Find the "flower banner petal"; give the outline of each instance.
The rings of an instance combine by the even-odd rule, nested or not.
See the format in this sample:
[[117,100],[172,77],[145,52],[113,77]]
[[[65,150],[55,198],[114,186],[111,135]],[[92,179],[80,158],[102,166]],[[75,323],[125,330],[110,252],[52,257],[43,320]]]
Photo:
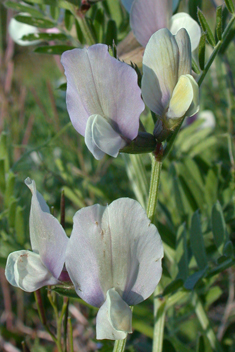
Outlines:
[[174,37],[169,31],[168,29],[162,29],[152,35],[146,47],[143,60],[142,96],[147,106],[158,115],[162,115],[165,109],[168,105],[178,78],[179,54],[178,46]]
[[36,190],[36,186],[34,181],[29,178],[25,179],[25,184],[28,186],[32,193],[31,207],[29,224],[30,228],[30,238],[33,251],[39,254],[43,263],[50,271],[54,277],[58,278],[63,268],[65,260],[65,253],[68,241],[68,238],[64,230],[57,219],[48,212],[49,208],[47,207],[45,202],[42,197]]
[[191,42],[191,49],[192,51],[196,49],[199,43],[201,35],[201,30],[199,25],[191,16],[186,13],[178,13],[174,15],[173,15],[171,19],[169,28],[170,28],[171,33],[175,35],[181,28],[185,28],[187,31],[189,35]]
[[137,136],[139,125],[139,117],[144,108],[144,104],[141,98],[141,92],[137,82],[137,75],[134,69],[124,63],[117,60],[109,55],[107,46],[102,44],[97,44],[88,48],[80,49],[75,49],[63,53],[61,61],[65,69],[65,73],[67,78],[67,107],[72,122],[76,130],[84,136],[88,118],[92,115],[97,114],[113,121],[116,125],[120,134],[132,140]]
[[151,36],[157,31],[162,28],[167,28],[172,14],[172,0],[135,0],[131,8],[130,17],[130,25],[133,31],[136,38],[142,46],[146,46]]
[[[67,249],[66,256],[66,267],[75,287],[76,292],[86,302],[94,306],[100,307],[105,300],[105,296],[103,292],[105,292],[112,287],[112,273],[110,269],[111,263],[110,242],[109,235],[101,228],[102,217],[106,207],[98,205],[94,205],[82,209],[77,212],[74,217],[74,225]],[[106,287],[101,287],[101,283],[100,275],[103,279]]]
[[49,271],[43,264],[40,258],[39,254],[24,250],[15,252],[11,253],[8,257],[5,272],[7,280],[14,286],[18,287],[27,292],[33,292],[42,287],[48,285],[55,285],[60,282],[55,278],[52,275]]

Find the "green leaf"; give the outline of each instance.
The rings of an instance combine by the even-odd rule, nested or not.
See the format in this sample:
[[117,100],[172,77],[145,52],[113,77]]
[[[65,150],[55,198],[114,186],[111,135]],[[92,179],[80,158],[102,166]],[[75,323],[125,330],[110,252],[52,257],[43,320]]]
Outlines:
[[212,304],[223,294],[223,290],[218,286],[213,286],[215,287],[211,287],[206,294],[205,298],[206,304],[207,308],[208,307]]
[[105,21],[103,9],[99,8],[96,12],[93,24],[94,24],[94,26],[96,37],[98,43],[102,43],[103,42],[104,32],[104,25]]
[[229,11],[229,12],[233,14],[235,10],[234,7],[233,1],[231,0],[225,0],[225,2],[226,6]]
[[83,33],[83,32],[79,23],[77,19],[75,19],[75,24],[77,37],[79,41],[81,44],[85,44],[85,39]]
[[76,47],[65,45],[55,45],[51,46],[43,46],[39,47],[34,50],[36,53],[47,54],[58,55],[62,55],[63,53],[64,52],[68,50],[74,49]]
[[165,287],[164,291],[163,292],[162,296],[165,296],[176,291],[183,286],[183,280],[179,278],[180,279],[177,279],[173,281]]
[[0,159],[0,190],[3,194],[5,192],[5,188],[6,184],[5,179],[5,161],[4,159]]
[[38,18],[29,16],[20,15],[16,15],[15,18],[18,22],[25,23],[35,27],[44,28],[52,28],[56,26],[57,25],[53,22],[47,19]]
[[50,6],[50,13],[52,18],[56,21],[58,21],[60,15],[60,11],[59,7],[54,6]]
[[165,339],[164,338],[163,345],[163,352],[177,352],[177,351],[174,346],[170,341],[171,340]]
[[221,255],[223,254],[223,249],[226,238],[226,226],[223,214],[223,211],[219,201],[218,200],[214,206],[213,205],[211,218],[212,224],[212,230],[215,243],[218,250]]
[[216,45],[214,36],[206,19],[204,15],[200,9],[198,9],[197,15],[203,31],[204,32],[206,33],[206,37],[209,44],[213,47]]
[[5,171],[6,174],[9,170],[10,166],[9,154],[8,149],[8,134],[6,132],[2,132],[0,136],[0,159],[4,159],[5,161],[4,165]]
[[199,335],[198,338],[197,343],[196,352],[206,352],[205,348],[204,339],[203,335]]
[[201,8],[202,6],[202,0],[192,0],[188,1],[188,3],[189,14],[194,20],[198,21],[197,12],[198,7]]
[[209,210],[211,209],[217,200],[218,196],[218,171],[217,173],[214,169],[210,169],[206,177],[205,192],[205,199]]
[[56,89],[59,89],[63,91],[66,91],[67,89],[67,83],[63,83]]
[[16,177],[11,171],[8,175],[6,182],[6,187],[5,192],[4,203],[6,209],[9,206],[11,197],[15,194],[14,193],[15,179]]
[[69,10],[66,9],[65,12],[64,17],[64,21],[66,29],[69,31],[71,30],[74,22],[74,17]]
[[23,210],[21,206],[17,206],[16,210],[15,227],[16,235],[16,239],[19,244],[23,246],[25,242],[25,232],[24,219],[24,215]]
[[207,265],[207,259],[206,254],[201,226],[200,218],[199,213],[197,210],[192,216],[190,232],[190,240],[192,251],[197,263],[200,270],[206,269]]
[[228,241],[225,245],[223,251],[223,255],[227,257],[233,257],[234,255],[233,243],[230,241]]
[[17,200],[16,201],[15,197],[11,197],[8,213],[8,222],[10,227],[13,228],[15,225],[16,214],[16,210]]
[[110,46],[112,46],[114,42],[117,46],[117,29],[116,22],[113,20],[109,20],[108,22],[106,34],[106,38],[105,43]]
[[58,40],[63,41],[68,39],[68,38],[65,34],[59,33],[38,33],[34,34],[30,33],[32,34],[25,35],[20,39],[30,41],[40,40],[51,41]]
[[198,49],[198,53],[199,63],[201,70],[204,70],[205,62],[205,55],[206,39],[206,35],[204,32],[201,36]]
[[205,270],[200,270],[189,276],[186,280],[184,284],[185,289],[189,290],[193,290],[195,286],[198,282],[205,274],[207,270],[207,268],[203,269]]
[[196,74],[200,74],[201,72],[195,60],[194,59],[193,57],[192,59],[192,69]]
[[222,5],[220,6],[218,6],[216,10],[216,32],[218,40],[221,40],[222,38]]
[[178,273],[177,278],[180,278],[184,280],[187,278],[188,274],[188,260],[187,241],[187,236],[186,231],[185,224],[182,224],[179,228],[177,232],[176,245],[176,262],[178,265]]
[[32,16],[38,18],[43,18],[44,16],[44,14],[33,7],[27,6],[20,3],[17,3],[13,1],[7,1],[3,4],[8,8],[13,9],[17,11],[29,13]]

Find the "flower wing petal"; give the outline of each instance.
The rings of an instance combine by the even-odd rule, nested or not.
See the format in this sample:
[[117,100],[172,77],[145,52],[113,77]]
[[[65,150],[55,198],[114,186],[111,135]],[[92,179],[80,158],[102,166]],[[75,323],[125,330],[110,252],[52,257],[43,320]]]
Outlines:
[[167,28],[170,18],[172,14],[172,0],[135,0],[131,8],[130,17],[130,25],[133,31],[136,38],[142,46],[146,46],[151,36],[157,31],[162,28]]
[[25,184],[28,186],[32,193],[30,216],[29,224],[30,228],[30,238],[33,251],[39,253],[43,264],[50,270],[54,277],[58,278],[63,268],[65,260],[65,255],[66,247],[68,242],[68,238],[58,220],[48,212],[49,209],[45,202],[43,198],[36,190],[36,186],[34,181],[29,178],[25,179]]
[[143,59],[143,68],[142,91],[143,98],[147,106],[158,115],[162,115],[166,107],[167,107],[173,91],[178,79],[179,53],[178,46],[174,37],[167,29],[162,29],[152,35],[146,47]]
[[65,68],[65,73],[67,77],[67,107],[72,122],[75,128],[80,134],[85,135],[86,124],[89,116],[96,114],[112,120],[116,125],[120,134],[132,140],[137,136],[139,125],[139,117],[144,108],[144,104],[141,98],[141,92],[137,82],[137,75],[134,69],[124,63],[117,60],[109,55],[107,46],[102,44],[97,44],[85,49],[75,49],[63,53],[62,58],[62,63]]
[[111,125],[106,119],[99,115],[91,115],[88,120],[85,135],[85,142],[88,148],[92,153],[97,160],[99,160],[103,157],[105,153],[113,157],[117,157],[120,149],[124,147],[126,143],[117,132],[113,129]]
[[191,44],[189,36],[187,32],[184,28],[181,28],[177,33],[175,36],[176,41],[179,49],[179,61],[178,76],[179,79],[181,75],[183,75],[191,74],[192,57],[191,50]]
[[191,105],[193,100],[194,93],[193,88],[191,81],[192,80],[188,77],[191,75],[182,75],[179,79],[179,80],[173,92],[172,98],[171,98],[168,111],[167,113],[167,117],[173,119],[177,119],[183,117]]
[[9,282],[14,286],[18,287],[27,292],[31,292],[35,291],[40,288],[47,285],[55,285],[59,283],[59,282],[49,271],[43,264],[40,258],[39,254],[24,250],[11,253],[8,257],[5,272],[6,277]]
[[171,33],[175,35],[181,28],[185,28],[187,31],[189,35],[191,42],[191,49],[192,51],[196,49],[199,43],[201,35],[201,30],[199,25],[191,16],[186,13],[178,13],[174,15],[173,15],[171,19],[169,28],[170,28]]
[[124,339],[127,335],[127,333],[132,333],[132,314],[131,310],[128,305],[124,302],[120,296],[113,287],[107,292],[107,296],[106,300],[99,310],[97,315],[96,326],[96,335],[97,339],[104,339],[117,340]]

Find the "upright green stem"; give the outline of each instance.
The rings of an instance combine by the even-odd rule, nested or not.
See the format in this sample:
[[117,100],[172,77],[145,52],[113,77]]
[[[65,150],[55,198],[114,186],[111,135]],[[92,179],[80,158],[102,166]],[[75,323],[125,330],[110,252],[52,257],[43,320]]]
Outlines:
[[124,352],[125,350],[126,342],[127,338],[123,339],[125,340],[116,340],[114,346],[113,352]]

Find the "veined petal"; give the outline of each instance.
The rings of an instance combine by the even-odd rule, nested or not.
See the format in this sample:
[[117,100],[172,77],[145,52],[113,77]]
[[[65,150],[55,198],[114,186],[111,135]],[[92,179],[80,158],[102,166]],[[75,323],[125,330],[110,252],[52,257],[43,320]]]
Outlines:
[[131,9],[131,7],[133,3],[135,0],[121,0],[123,5],[128,12],[130,13]]
[[152,35],[146,47],[143,59],[143,61],[142,95],[147,106],[158,115],[162,115],[165,109],[168,105],[172,95],[173,91],[178,79],[179,51],[177,43],[173,35],[169,31],[168,29],[161,29]]
[[75,128],[80,134],[85,135],[86,125],[88,118],[92,115],[100,115],[108,119],[112,120],[117,127],[117,132],[131,140],[137,136],[139,125],[139,117],[144,108],[144,104],[141,98],[141,92],[137,82],[137,75],[134,69],[124,63],[117,60],[109,55],[107,46],[102,44],[97,44],[88,48],[80,49],[75,49],[63,53],[61,61],[65,69],[65,73],[67,78],[67,107],[72,122]]
[[189,108],[186,113],[186,116],[189,117],[195,115],[199,110],[199,88],[197,83],[194,78],[190,75],[186,75],[188,78],[190,80],[193,91],[193,99],[191,104]]
[[187,32],[184,28],[181,28],[177,33],[175,36],[175,39],[177,43],[179,50],[179,59],[178,78],[182,75],[192,74],[191,73],[192,58],[191,49],[191,44],[189,36]]
[[92,115],[88,118],[85,134],[85,142],[88,148],[92,153],[97,160],[99,160],[103,157],[105,153],[113,157],[117,157],[120,149],[124,147],[126,143],[116,131],[112,127],[110,123],[103,117],[99,115]]
[[188,75],[182,75],[179,79],[179,80],[173,92],[172,98],[171,98],[168,111],[167,112],[167,118],[173,119],[177,119],[183,117],[191,105],[193,100],[194,94],[194,92],[192,82],[190,78],[192,76]]
[[101,307],[97,315],[96,328],[96,334],[97,339],[106,339],[117,340],[124,339],[127,335],[127,334],[132,332],[132,313],[130,308],[122,299],[118,293],[113,287],[107,293],[107,297],[105,302]]
[[172,14],[172,0],[135,0],[132,5],[130,15],[130,25],[133,31],[136,38],[142,46],[146,46],[151,36],[157,31],[162,28],[167,28]]
[[8,257],[6,265],[5,274],[7,279],[11,285],[18,287],[27,292],[31,292],[35,291],[40,288],[47,285],[54,285],[60,283],[49,271],[43,264],[38,253],[34,253],[26,250],[22,250],[11,253]]
[[[156,287],[161,277],[161,260],[163,256],[163,248],[161,239],[155,226],[151,224],[144,210],[137,201],[127,198],[122,198],[113,202],[107,207],[102,207],[97,205],[79,210],[75,215],[74,220],[74,226],[67,250],[66,257],[66,267],[73,282],[76,290],[79,296],[92,305],[99,306],[104,302],[104,298],[107,292],[110,288],[116,288],[126,303],[130,305],[137,304],[150,296]],[[82,270],[77,270],[78,266]]]
[[196,49],[199,43],[201,35],[201,30],[199,25],[191,16],[186,13],[178,13],[174,15],[173,15],[171,19],[169,28],[170,28],[171,33],[175,35],[181,28],[185,28],[187,31],[189,35],[191,42],[191,49],[192,51]]
[[49,209],[44,200],[42,196],[37,192],[35,182],[29,178],[25,179],[25,184],[28,186],[32,193],[31,207],[29,224],[30,230],[30,235],[31,245],[34,252],[39,253],[42,263],[47,267],[54,277],[58,278],[60,275],[64,265],[65,259],[65,253],[68,241],[68,238],[62,227],[57,219],[49,213]]
[[70,277],[75,287],[77,294],[86,302],[94,306],[100,307],[105,300],[105,295],[100,283],[100,274],[106,282],[107,288],[106,290],[112,287],[112,274],[110,268],[111,257],[109,236],[105,233],[101,227],[101,220],[106,207],[98,205],[93,205],[79,210],[73,217],[74,225],[67,249],[66,256],[66,267]]

